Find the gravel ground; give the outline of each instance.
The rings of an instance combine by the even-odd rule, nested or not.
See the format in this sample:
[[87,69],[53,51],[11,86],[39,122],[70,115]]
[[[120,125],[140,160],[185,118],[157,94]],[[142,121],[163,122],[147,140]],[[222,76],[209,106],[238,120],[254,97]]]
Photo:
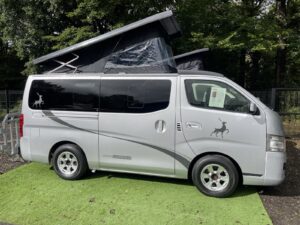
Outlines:
[[[12,157],[7,154],[3,153],[0,153],[0,175],[8,171],[26,163],[26,162],[19,157],[17,156]],[[0,224],[1,225],[1,222]]]
[[[280,186],[274,187],[265,187],[260,190],[260,195],[264,205],[268,212],[274,224],[275,225],[300,225],[300,140],[293,140],[291,139],[287,141],[287,161],[286,180]],[[0,175],[7,171],[15,168],[26,163],[18,157],[12,158],[5,154],[0,153]],[[0,222],[0,225],[5,224]]]

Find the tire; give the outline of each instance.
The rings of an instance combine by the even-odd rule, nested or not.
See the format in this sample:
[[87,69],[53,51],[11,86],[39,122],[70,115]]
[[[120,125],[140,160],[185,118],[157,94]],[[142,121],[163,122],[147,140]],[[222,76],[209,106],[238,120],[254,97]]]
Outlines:
[[214,197],[227,197],[233,194],[237,187],[239,182],[239,175],[237,170],[235,166],[232,161],[225,157],[220,155],[207,155],[197,161],[194,166],[192,172],[192,178],[194,185],[198,188],[200,192],[204,193],[206,195]]
[[88,167],[86,159],[84,155],[79,147],[73,144],[66,144],[59,146],[54,152],[52,161],[54,169],[57,175],[64,179],[69,180],[77,180],[84,176],[86,173],[88,169]]

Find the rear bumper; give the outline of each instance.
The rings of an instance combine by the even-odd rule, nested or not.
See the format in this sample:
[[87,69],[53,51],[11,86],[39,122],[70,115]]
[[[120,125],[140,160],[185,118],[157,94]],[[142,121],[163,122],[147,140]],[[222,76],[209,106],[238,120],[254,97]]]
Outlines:
[[252,185],[271,186],[275,186],[280,184],[284,181],[285,177],[286,153],[282,152],[268,152],[266,153],[265,164],[265,173],[262,175],[243,175],[243,184],[248,185]]
[[24,137],[23,136],[20,140],[20,153],[23,159],[28,160],[26,161],[31,161],[31,156],[29,142],[28,138]]

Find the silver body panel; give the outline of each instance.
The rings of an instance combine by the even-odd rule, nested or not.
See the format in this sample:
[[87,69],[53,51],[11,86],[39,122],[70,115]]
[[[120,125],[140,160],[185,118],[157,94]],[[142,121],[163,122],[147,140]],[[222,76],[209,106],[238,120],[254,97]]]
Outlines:
[[[241,168],[244,174],[262,175],[264,172],[265,161],[256,159],[260,158],[264,160],[266,152],[265,150],[266,144],[266,136],[265,115],[263,111],[257,116],[249,114],[224,111],[193,107],[188,103],[185,92],[184,82],[182,80],[181,85],[181,112],[184,135],[185,135],[186,139],[195,155],[202,154],[208,152],[212,152],[225,154],[235,160]],[[226,125],[229,132],[222,138],[211,134],[214,129],[221,126],[219,119],[228,123]],[[232,86],[236,86],[226,78],[210,78],[210,80],[222,81]],[[181,79],[194,79],[187,76]],[[190,124],[196,124],[193,126],[187,126]]]
[[[174,176],[174,159],[175,121],[175,109],[176,83],[177,77],[166,78],[172,82],[171,86],[170,101],[169,105],[166,109],[149,113],[143,113],[139,114],[133,113],[113,113],[101,112],[99,116],[99,139],[100,169],[115,169],[129,171],[134,171],[167,175]],[[164,123],[164,130],[157,130],[156,123]],[[120,79],[125,80],[129,78],[104,77],[101,79]],[[140,77],[130,78],[130,80],[141,79]],[[157,80],[161,79],[165,80],[165,77],[154,78]],[[145,79],[154,79],[152,78],[142,78]]]
[[[221,154],[227,156],[237,164],[241,170],[243,177],[243,183],[249,185],[278,185],[284,178],[283,166],[286,161],[285,153],[279,152],[270,152],[266,150],[268,134],[283,136],[283,131],[279,115],[269,109],[255,97],[241,87],[225,77],[209,75],[195,75],[181,74],[169,75],[165,74],[155,75],[148,74],[140,75],[117,74],[113,75],[101,74],[59,75],[33,75],[28,78],[24,93],[22,111],[24,115],[24,134],[21,140],[21,155],[28,160],[48,163],[50,150],[59,142],[71,142],[76,144],[84,151],[90,170],[101,170],[180,178],[186,179],[192,162],[199,156],[205,154]],[[131,79],[156,80],[161,79],[171,81],[171,90],[168,108],[148,113],[115,113],[99,112],[47,111],[36,109],[31,109],[28,105],[30,88],[33,80],[46,80],[49,79],[97,79],[101,80],[110,79]],[[188,103],[184,82],[187,79],[218,81],[227,84],[235,89],[250,101],[256,104],[260,112],[259,116],[255,115],[194,107]],[[220,120],[226,121],[229,132],[222,138],[210,134],[214,129],[220,126]]]

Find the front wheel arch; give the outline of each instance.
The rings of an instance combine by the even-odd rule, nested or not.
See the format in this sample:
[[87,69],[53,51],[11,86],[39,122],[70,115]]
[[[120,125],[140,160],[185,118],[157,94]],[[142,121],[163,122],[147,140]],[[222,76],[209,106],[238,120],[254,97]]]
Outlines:
[[199,159],[208,155],[219,155],[223,156],[227,158],[233,163],[237,170],[239,175],[239,184],[243,184],[243,178],[242,171],[238,163],[231,157],[225,154],[218,152],[206,152],[201,154],[200,154],[193,158],[193,159],[189,165],[188,172],[188,179],[191,180],[192,180],[192,171],[195,164]]
[[222,198],[227,197],[233,194],[236,190],[239,184],[239,175],[237,170],[235,166],[231,161],[231,160],[226,157],[219,155],[207,155],[207,156],[200,158],[195,164],[192,171],[192,179],[193,183],[197,188],[201,192],[206,195],[213,197],[217,197]]

